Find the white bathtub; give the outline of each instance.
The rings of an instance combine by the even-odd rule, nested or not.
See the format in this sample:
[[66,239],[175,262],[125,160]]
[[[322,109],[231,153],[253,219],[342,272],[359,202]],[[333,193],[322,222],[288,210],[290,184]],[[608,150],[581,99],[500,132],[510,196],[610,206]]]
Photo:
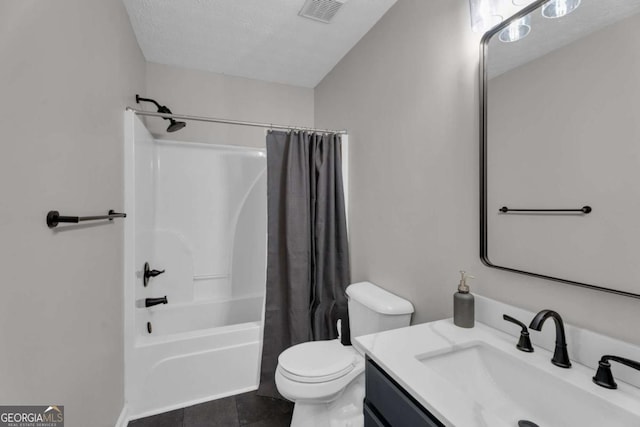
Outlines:
[[[263,297],[258,296],[226,301],[176,306],[157,306],[148,311],[140,309],[138,333],[131,360],[130,372],[133,382],[139,385],[134,394],[129,396],[128,406],[130,418],[137,418],[256,389],[258,384],[261,343],[261,316]],[[147,321],[152,323],[152,334],[147,331]]]
[[[200,336],[203,330],[209,330],[226,326],[256,322],[261,320],[263,297],[259,295],[255,296],[231,299],[224,301],[207,302],[173,305],[160,305],[147,309],[138,309],[137,318],[137,333],[139,337],[138,345],[161,343],[163,339],[171,341],[189,336]],[[148,331],[147,323],[150,323],[152,332]]]
[[[154,139],[139,119],[129,112],[125,116],[126,129],[125,148],[125,209],[128,216],[124,226],[124,302],[125,418],[134,419],[256,389],[259,379],[266,264],[266,158],[264,150]],[[142,270],[147,261],[152,269],[165,270],[164,274],[152,278],[147,285],[143,285]],[[168,304],[145,308],[145,299],[167,296]]]

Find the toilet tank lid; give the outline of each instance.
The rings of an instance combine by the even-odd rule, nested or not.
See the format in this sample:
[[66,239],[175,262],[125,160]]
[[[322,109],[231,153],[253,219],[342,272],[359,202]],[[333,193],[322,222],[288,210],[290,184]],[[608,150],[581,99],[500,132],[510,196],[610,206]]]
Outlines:
[[392,315],[396,315],[409,314],[414,312],[414,306],[407,300],[391,293],[381,288],[370,282],[359,282],[348,286],[346,292],[349,298],[357,301],[373,311],[383,314]]

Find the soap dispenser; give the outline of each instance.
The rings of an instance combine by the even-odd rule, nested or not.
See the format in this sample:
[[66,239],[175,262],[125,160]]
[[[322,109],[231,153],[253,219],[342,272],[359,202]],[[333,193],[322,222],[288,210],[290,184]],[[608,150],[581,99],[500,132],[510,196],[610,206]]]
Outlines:
[[475,278],[473,276],[467,275],[465,271],[460,271],[461,275],[461,279],[458,287],[458,291],[454,295],[454,325],[465,328],[470,328],[474,327],[475,318],[474,297],[469,291],[469,287],[467,283],[467,279]]

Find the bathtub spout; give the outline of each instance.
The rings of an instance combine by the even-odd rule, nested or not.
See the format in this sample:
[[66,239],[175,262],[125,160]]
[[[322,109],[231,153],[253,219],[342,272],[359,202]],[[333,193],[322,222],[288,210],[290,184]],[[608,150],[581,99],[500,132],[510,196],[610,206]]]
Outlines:
[[154,298],[146,298],[145,301],[145,307],[149,307],[154,306],[160,304],[166,304],[168,303],[167,298],[165,295],[164,297]]

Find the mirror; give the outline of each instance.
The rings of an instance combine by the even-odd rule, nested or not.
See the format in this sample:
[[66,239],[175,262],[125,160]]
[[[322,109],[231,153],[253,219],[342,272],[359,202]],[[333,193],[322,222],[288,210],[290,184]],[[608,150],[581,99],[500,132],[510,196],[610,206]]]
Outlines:
[[539,0],[491,30],[482,38],[481,73],[481,259],[487,266],[640,299],[638,271],[640,264],[640,0]]

